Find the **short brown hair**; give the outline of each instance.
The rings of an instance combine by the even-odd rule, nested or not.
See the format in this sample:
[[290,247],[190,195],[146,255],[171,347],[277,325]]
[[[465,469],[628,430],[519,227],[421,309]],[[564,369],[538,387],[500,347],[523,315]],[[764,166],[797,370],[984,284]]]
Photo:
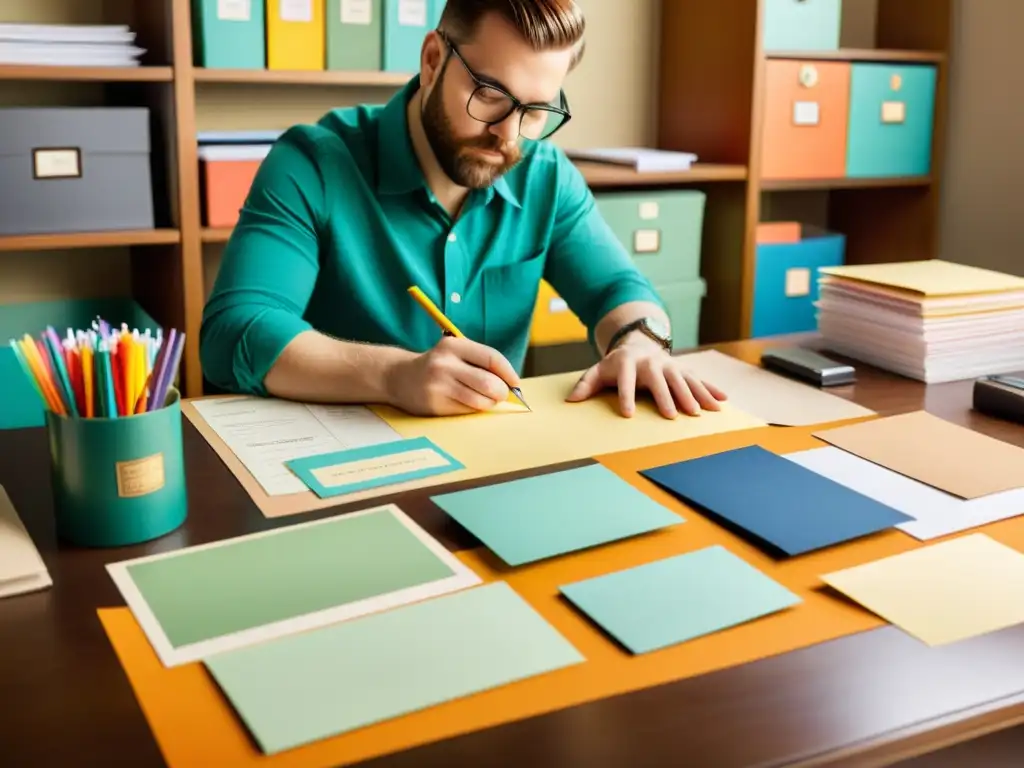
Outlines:
[[575,47],[574,53],[570,68],[574,68],[582,58],[584,49],[585,17],[575,0],[447,0],[439,26],[457,41],[467,40],[472,37],[480,20],[489,13],[496,13],[516,28],[521,35],[534,49],[539,51],[560,48]]

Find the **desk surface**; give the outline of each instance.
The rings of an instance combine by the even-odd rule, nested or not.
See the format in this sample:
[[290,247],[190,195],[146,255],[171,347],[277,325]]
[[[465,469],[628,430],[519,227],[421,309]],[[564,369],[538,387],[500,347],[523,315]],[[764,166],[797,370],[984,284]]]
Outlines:
[[[435,765],[599,766],[688,765],[714,766],[879,764],[959,741],[1024,719],[1024,625],[943,648],[910,643],[898,629],[886,627],[733,668],[587,704],[444,741],[364,764],[376,768]],[[0,742],[4,765],[162,765],[160,752],[96,615],[96,608],[124,604],[104,567],[105,563],[289,524],[264,518],[209,446],[186,420],[184,427],[190,511],[185,527],[151,545],[99,551],[58,549],[53,536],[46,441],[42,430],[0,431],[0,478],[46,559],[56,586],[46,592],[0,601],[0,678],[3,695]],[[970,411],[970,381],[929,387],[858,365],[860,382],[838,393],[886,415],[920,409],[1023,446],[1024,429]],[[435,488],[392,498],[429,531],[440,536],[442,515],[426,498]],[[716,348],[755,363],[763,344],[745,341]],[[442,538],[451,549],[471,544]],[[303,518],[336,514],[339,508]]]

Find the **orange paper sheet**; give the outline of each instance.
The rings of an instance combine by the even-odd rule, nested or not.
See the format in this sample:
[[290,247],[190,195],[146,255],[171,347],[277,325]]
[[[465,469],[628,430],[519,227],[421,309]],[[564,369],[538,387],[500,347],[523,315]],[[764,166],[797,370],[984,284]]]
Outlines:
[[[583,664],[333,738],[269,758],[258,752],[232,709],[199,663],[166,670],[160,663],[127,608],[102,609],[99,614],[170,768],[198,765],[303,767],[345,765],[472,731],[744,663],[885,625],[882,619],[825,589],[820,575],[917,548],[921,544],[902,532],[892,531],[798,558],[777,562],[653,486],[636,473],[640,469],[752,444],[782,453],[822,446],[806,428],[763,428],[708,437],[600,457],[600,462],[686,518],[685,524],[580,553],[510,570],[486,550],[461,551],[458,556],[487,582],[504,578],[588,659]],[[719,543],[795,592],[805,601],[797,608],[660,651],[635,657],[623,650],[557,595],[560,585],[701,548]]]

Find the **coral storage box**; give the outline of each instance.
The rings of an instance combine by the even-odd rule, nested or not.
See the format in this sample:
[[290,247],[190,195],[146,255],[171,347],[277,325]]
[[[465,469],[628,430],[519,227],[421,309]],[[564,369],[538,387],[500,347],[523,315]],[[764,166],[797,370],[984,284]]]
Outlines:
[[835,50],[839,48],[842,10],[841,0],[764,0],[763,44],[765,51],[816,51]]
[[751,336],[756,337],[813,331],[816,327],[816,315],[815,304],[818,299],[818,282],[821,267],[841,265],[844,261],[845,236],[806,225],[800,226],[798,235],[790,243],[779,237],[780,228],[773,224],[765,227],[763,240],[759,226],[756,260]]
[[882,177],[926,175],[930,172],[937,76],[936,66],[917,64],[901,65],[882,63],[855,63],[852,68],[846,170],[849,177]]
[[145,108],[69,107],[17,108],[0,108],[0,235],[31,234],[154,228],[154,210],[151,174],[149,111]]
[[850,63],[788,60],[767,61],[765,112],[762,134],[762,179],[779,179],[839,178],[844,176],[846,167],[851,67]]
[[270,151],[271,145],[243,145],[235,146],[215,145],[200,147],[198,151],[200,160],[204,223],[206,227],[221,228],[232,227],[236,224],[260,165]]

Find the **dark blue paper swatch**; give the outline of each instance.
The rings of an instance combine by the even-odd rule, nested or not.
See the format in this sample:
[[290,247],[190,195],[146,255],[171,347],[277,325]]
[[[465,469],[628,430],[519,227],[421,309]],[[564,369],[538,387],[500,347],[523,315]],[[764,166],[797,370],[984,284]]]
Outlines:
[[640,471],[641,475],[677,496],[791,556],[827,547],[890,528],[913,518],[758,446],[752,446]]

